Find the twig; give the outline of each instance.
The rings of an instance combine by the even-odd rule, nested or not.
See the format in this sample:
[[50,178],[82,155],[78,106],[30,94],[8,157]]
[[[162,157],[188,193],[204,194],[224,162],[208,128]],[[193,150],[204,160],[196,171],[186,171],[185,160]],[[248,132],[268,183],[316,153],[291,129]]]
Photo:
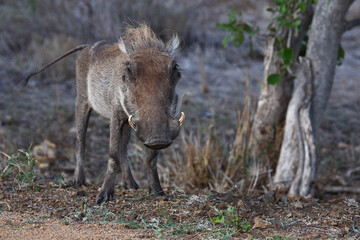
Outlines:
[[346,174],[346,177],[350,177],[354,172],[356,172],[360,171],[360,167],[357,167],[353,169],[349,169]]
[[325,192],[347,192],[356,193],[360,193],[360,187],[341,186],[326,186],[324,189]]
[[0,152],[0,153],[7,157],[9,160],[11,157],[9,155],[1,151]]

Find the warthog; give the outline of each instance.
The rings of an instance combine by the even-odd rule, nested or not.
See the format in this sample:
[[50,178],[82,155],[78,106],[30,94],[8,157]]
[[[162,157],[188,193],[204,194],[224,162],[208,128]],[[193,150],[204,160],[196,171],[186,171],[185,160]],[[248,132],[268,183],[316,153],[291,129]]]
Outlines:
[[71,50],[38,71],[28,75],[25,82],[61,59],[77,51],[81,50],[76,63],[77,96],[76,101],[76,127],[77,131],[76,146],[76,166],[74,180],[76,186],[85,185],[84,163],[85,159],[85,138],[90,114],[92,110],[110,120],[110,138],[109,157],[106,175],[96,202],[101,203],[108,200],[113,196],[116,174],[121,168],[125,185],[138,190],[138,186],[132,175],[127,157],[127,147],[131,133],[131,127],[135,132],[137,137],[147,148],[147,155],[146,159],[148,170],[149,192],[153,191],[159,196],[165,195],[161,187],[157,170],[157,160],[158,150],[168,147],[178,135],[181,126],[185,118],[184,112],[178,119],[178,96],[175,90],[178,80],[182,77],[174,55],[179,48],[179,40],[176,35],[167,43],[162,42],[147,25],[140,25],[139,27],[127,29],[124,36],[115,43],[109,43],[105,41],[100,41],[92,45],[81,45]]

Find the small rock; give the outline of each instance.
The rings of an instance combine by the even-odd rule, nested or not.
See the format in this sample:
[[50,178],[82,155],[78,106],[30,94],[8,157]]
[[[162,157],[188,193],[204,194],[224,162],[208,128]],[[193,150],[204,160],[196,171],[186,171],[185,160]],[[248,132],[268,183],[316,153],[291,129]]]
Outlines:
[[353,149],[357,152],[360,152],[360,145],[356,147]]
[[288,216],[286,217],[291,218],[292,217],[292,213],[290,213],[286,215]]
[[284,203],[288,203],[288,197],[284,195],[280,197],[280,201]]
[[302,209],[303,207],[302,203],[300,201],[296,201],[293,205],[296,209]]
[[263,199],[265,203],[270,203],[275,202],[275,197],[276,193],[274,191],[270,191],[264,195]]
[[337,147],[341,149],[346,149],[350,148],[350,145],[343,142],[339,142]]

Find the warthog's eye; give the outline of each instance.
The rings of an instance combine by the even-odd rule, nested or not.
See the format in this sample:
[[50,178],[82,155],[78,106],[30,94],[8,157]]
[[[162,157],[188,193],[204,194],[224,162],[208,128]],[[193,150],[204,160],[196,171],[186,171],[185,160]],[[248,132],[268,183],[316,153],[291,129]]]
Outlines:
[[128,74],[132,74],[131,65],[131,64],[128,60],[125,64],[126,66],[126,70]]
[[173,62],[172,67],[171,73],[169,74],[171,74],[171,78],[180,79],[181,77],[181,73],[178,68],[179,68],[179,65],[175,62]]
[[142,72],[142,68],[141,63],[137,62],[129,62],[129,61],[125,63],[126,70],[128,77],[130,80],[134,80],[140,76]]

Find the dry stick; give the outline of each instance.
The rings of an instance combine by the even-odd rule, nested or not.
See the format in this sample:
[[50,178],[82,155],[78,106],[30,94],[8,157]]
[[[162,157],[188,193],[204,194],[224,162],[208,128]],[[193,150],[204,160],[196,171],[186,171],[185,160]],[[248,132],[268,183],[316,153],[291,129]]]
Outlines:
[[[0,153],[7,157],[9,160],[11,157],[9,155],[1,151],[0,152]],[[8,164],[4,169],[2,173],[5,173],[6,171],[10,165]]]
[[334,193],[343,192],[360,193],[360,187],[341,186],[326,186],[324,189],[325,192]]

